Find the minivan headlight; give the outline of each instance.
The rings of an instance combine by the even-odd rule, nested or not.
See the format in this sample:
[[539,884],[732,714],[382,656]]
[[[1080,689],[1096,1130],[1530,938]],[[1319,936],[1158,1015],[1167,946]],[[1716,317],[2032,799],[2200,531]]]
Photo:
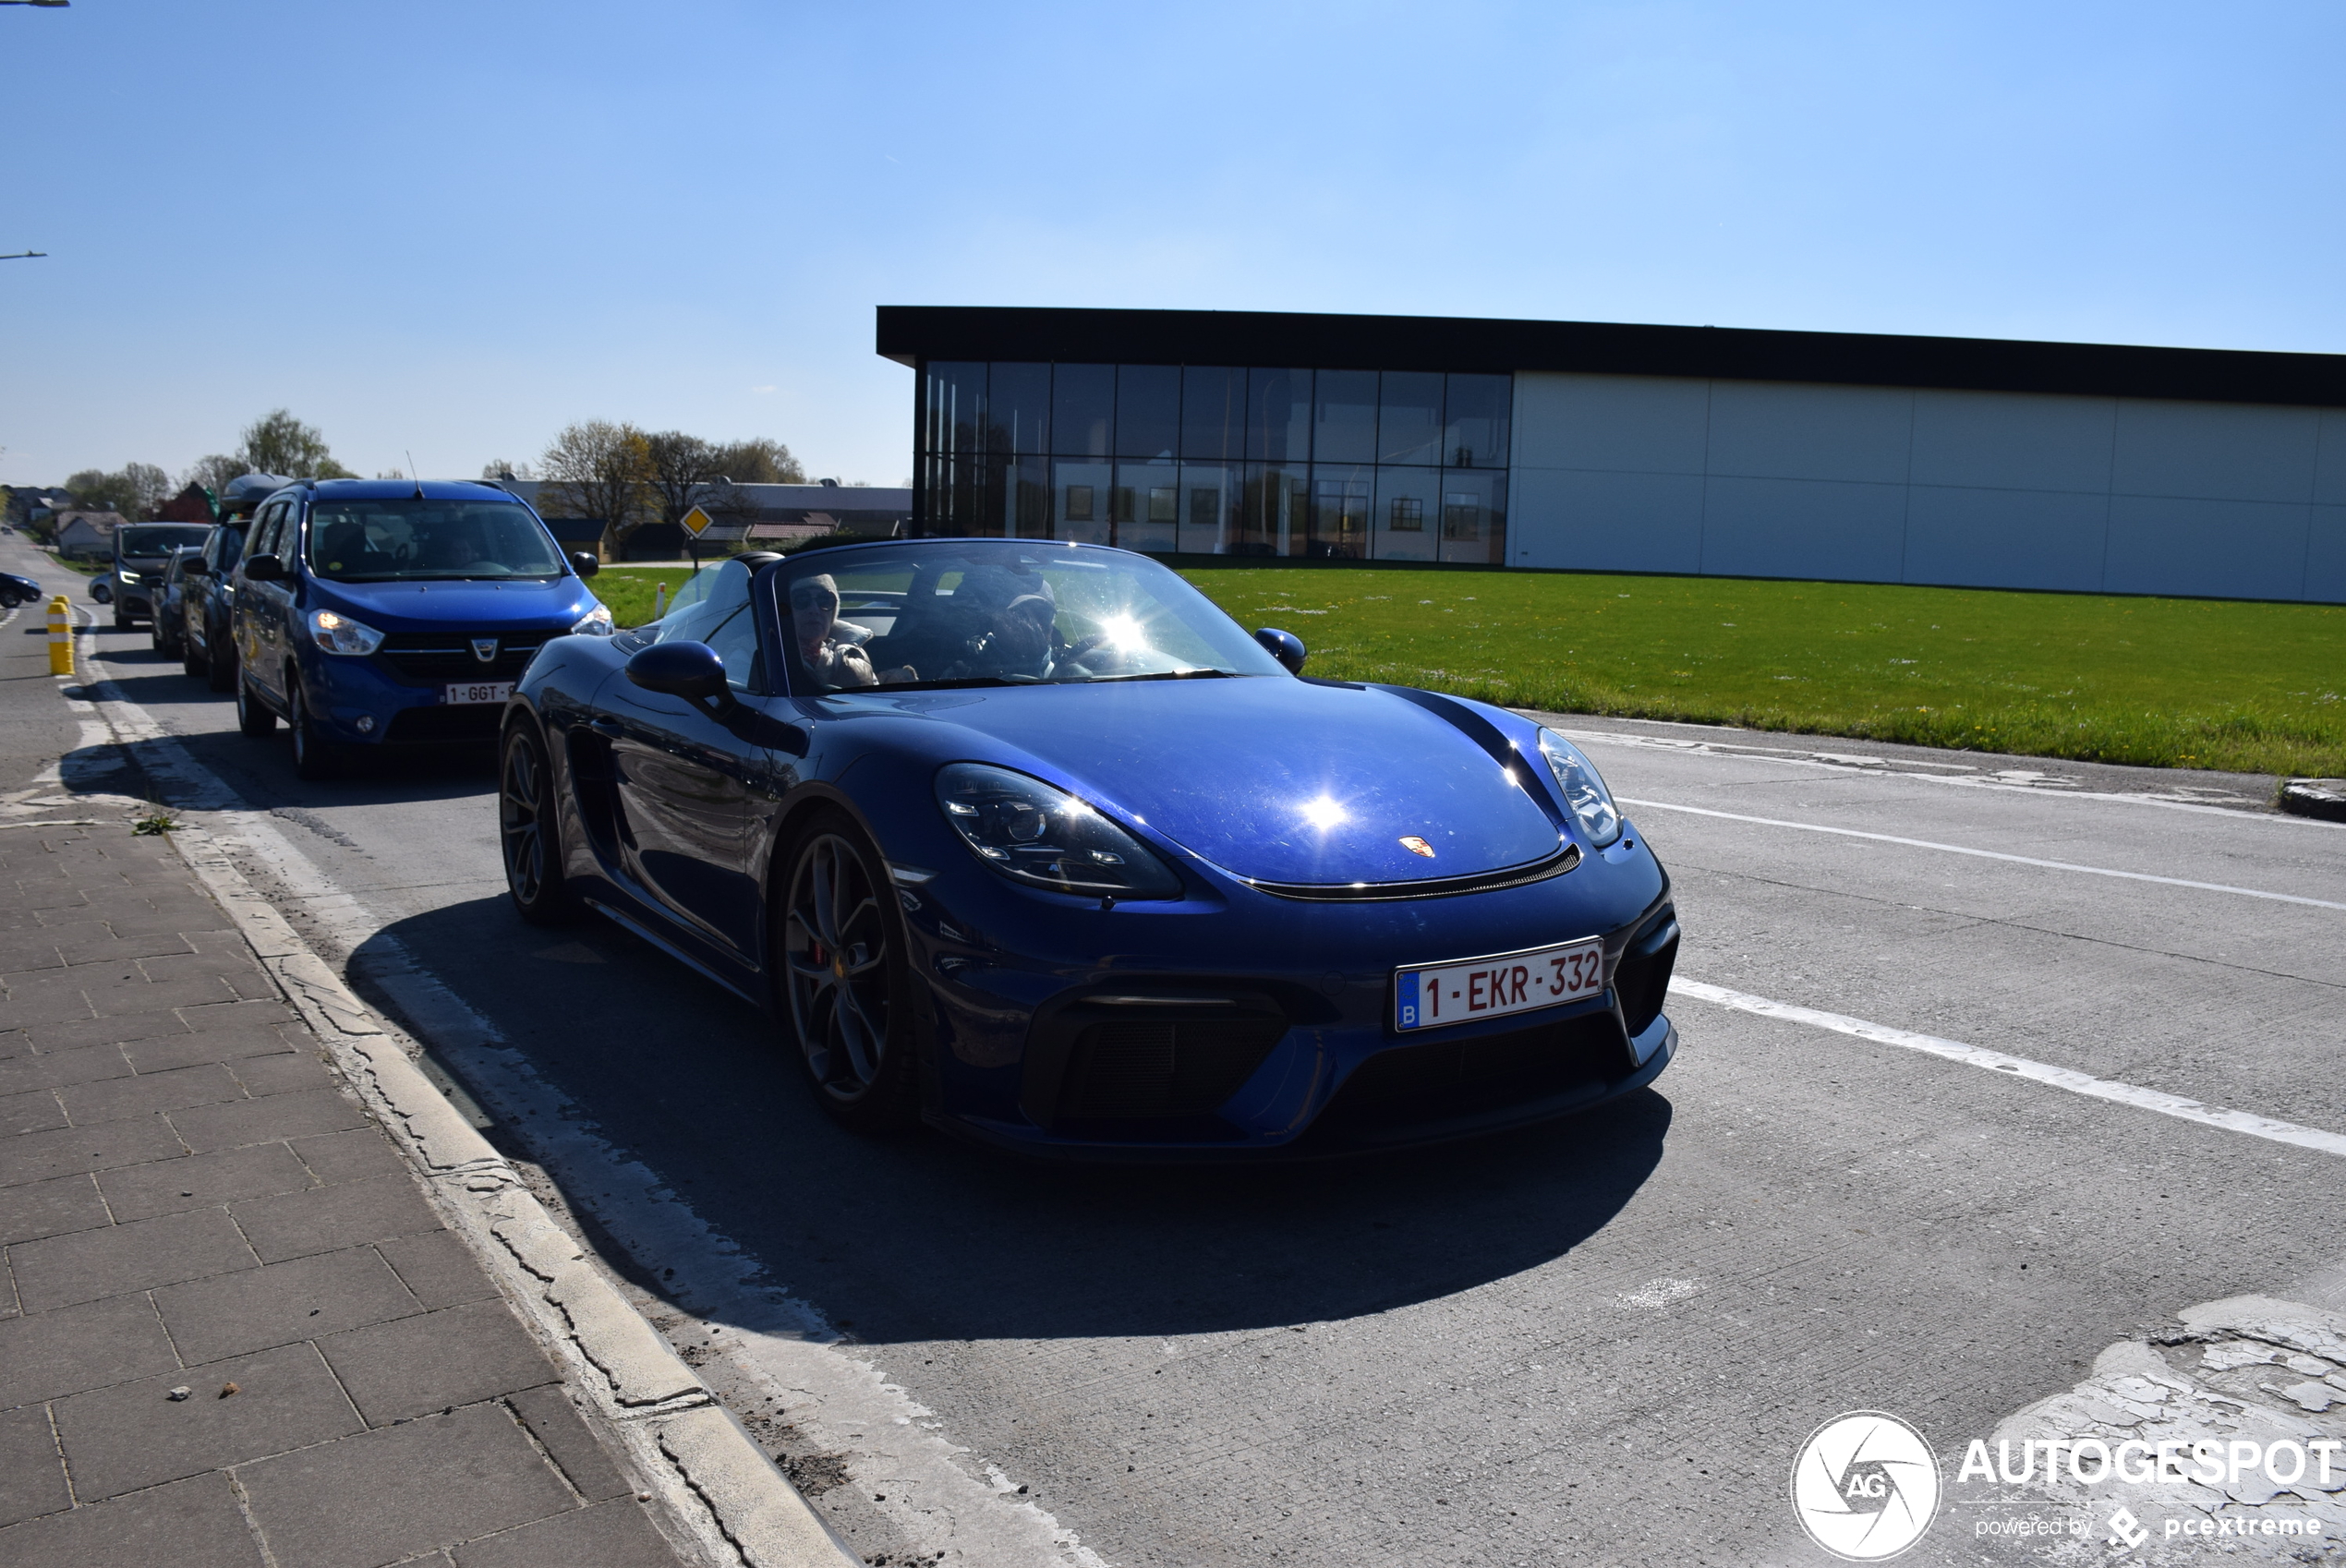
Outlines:
[[116,574],[119,580],[126,584],[139,584],[141,580],[140,574],[136,571],[126,568],[117,568]]
[[1540,748],[1563,797],[1593,849],[1606,848],[1621,837],[1621,817],[1605,784],[1592,763],[1563,735],[1543,727],[1539,732]]
[[1176,899],[1182,893],[1179,877],[1142,842],[1080,799],[1028,776],[1001,767],[965,763],[948,766],[938,775],[936,794],[948,821],[972,851],[996,871],[1028,885],[1082,896],[1141,899]]
[[320,609],[309,612],[308,624],[314,642],[321,652],[345,656],[369,656],[382,644],[384,633],[332,609]]
[[612,615],[608,606],[599,603],[569,629],[570,634],[578,634],[610,636],[614,631]]

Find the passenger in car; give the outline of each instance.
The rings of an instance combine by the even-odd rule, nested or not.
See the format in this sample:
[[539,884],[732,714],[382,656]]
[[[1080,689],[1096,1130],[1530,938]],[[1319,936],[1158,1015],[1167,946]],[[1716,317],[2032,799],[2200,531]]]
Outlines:
[[840,597],[835,580],[828,574],[817,573],[792,583],[789,592],[794,640],[801,661],[816,681],[829,690],[896,683],[918,679],[910,667],[877,672],[863,645],[872,634],[865,629],[837,620]]

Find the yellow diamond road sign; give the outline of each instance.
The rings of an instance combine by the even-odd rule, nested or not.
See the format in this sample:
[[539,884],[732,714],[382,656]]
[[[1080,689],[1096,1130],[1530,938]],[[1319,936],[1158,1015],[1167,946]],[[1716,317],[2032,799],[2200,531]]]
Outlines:
[[702,507],[695,505],[680,520],[682,528],[696,539],[713,524],[714,520]]

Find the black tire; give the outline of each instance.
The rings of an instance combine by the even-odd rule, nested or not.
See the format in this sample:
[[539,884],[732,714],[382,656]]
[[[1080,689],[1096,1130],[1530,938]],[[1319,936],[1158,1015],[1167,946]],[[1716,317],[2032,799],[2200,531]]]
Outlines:
[[113,626],[116,631],[131,630],[135,629],[135,620],[117,600],[114,603],[113,613]]
[[223,637],[215,637],[210,645],[212,650],[205,660],[208,687],[212,692],[224,694],[236,690],[238,684],[236,678],[237,669],[233,643]]
[[879,854],[857,827],[840,814],[817,813],[793,834],[783,862],[789,867],[772,923],[775,971],[783,1020],[826,1112],[843,1126],[864,1134],[892,1131],[913,1124],[918,1111],[917,1033],[901,911]]
[[536,729],[524,721],[510,728],[501,750],[499,809],[502,850],[510,899],[523,921],[544,927],[567,923],[578,914],[578,902],[567,886],[550,760]]
[[205,676],[209,671],[209,662],[183,629],[180,638],[180,654],[184,675],[191,677]]
[[236,683],[237,715],[239,732],[249,738],[264,738],[272,733],[277,721],[276,717],[251,690],[248,681],[238,679]]
[[346,749],[322,736],[308,711],[297,672],[288,671],[286,688],[289,711],[287,725],[292,736],[296,777],[307,781],[320,781],[339,778],[346,769],[348,760]]

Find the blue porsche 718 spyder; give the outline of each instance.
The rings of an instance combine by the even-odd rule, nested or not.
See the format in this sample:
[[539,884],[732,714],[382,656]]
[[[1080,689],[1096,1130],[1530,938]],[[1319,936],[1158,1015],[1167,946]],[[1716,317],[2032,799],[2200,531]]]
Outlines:
[[736,560],[697,575],[662,620],[631,633],[549,642],[515,689],[502,731],[500,814],[509,892],[523,919],[547,923],[590,907],[774,1015],[828,1110],[859,1130],[925,1121],[1027,1152],[1159,1159],[1324,1153],[1462,1136],[1582,1110],[1653,1080],[1676,1043],[1662,1007],[1679,938],[1666,874],[1586,758],[1562,736],[1501,708],[1419,690],[1302,677],[1303,645],[1283,631],[1247,633],[1173,572],[1143,556],[1095,547],[967,538],[872,543]]

